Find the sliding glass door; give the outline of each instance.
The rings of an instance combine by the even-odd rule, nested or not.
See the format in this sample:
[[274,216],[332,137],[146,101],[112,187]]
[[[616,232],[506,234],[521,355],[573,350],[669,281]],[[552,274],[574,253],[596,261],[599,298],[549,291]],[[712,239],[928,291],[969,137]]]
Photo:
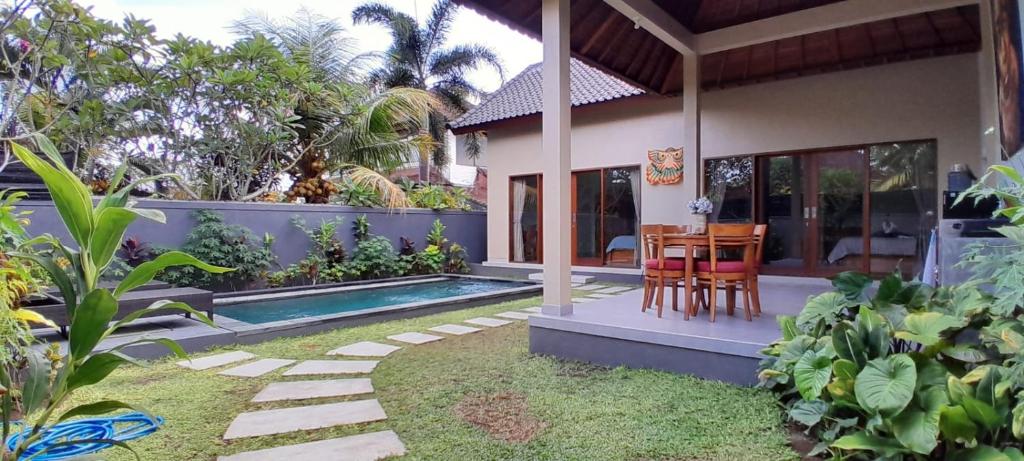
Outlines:
[[510,228],[510,238],[509,259],[513,262],[523,262],[538,263],[542,262],[542,178],[539,174],[510,178],[510,188],[509,192],[510,202],[509,218]]
[[575,172],[572,176],[572,231],[573,265],[600,266],[604,265],[634,267],[638,265],[639,255],[637,241],[640,204],[640,171],[638,167],[621,167]]

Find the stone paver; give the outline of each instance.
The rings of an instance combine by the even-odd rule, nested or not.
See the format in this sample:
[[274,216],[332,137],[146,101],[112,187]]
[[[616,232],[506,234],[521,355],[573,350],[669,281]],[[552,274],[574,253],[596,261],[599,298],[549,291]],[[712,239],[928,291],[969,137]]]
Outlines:
[[532,307],[524,309],[523,310],[524,312],[537,313],[541,313],[542,311],[542,307],[538,306],[534,307]]
[[258,377],[283,367],[295,363],[295,360],[285,359],[277,359],[269,358],[267,359],[262,359],[219,372],[220,375],[240,377]]
[[232,421],[224,435],[225,440],[285,433],[303,430],[319,429],[341,425],[362,423],[387,419],[385,412],[376,399],[277,409],[242,413]]
[[406,453],[405,447],[395,432],[389,430],[320,441],[292,445],[241,453],[235,455],[218,457],[218,461],[277,461],[291,458],[312,461],[344,460],[349,461],[374,461],[393,456],[400,456]]
[[413,344],[423,344],[444,339],[444,337],[416,332],[409,332],[386,337],[391,340]]
[[513,322],[506,320],[495,319],[486,317],[480,317],[476,318],[465,320],[465,323],[469,323],[475,325],[489,327],[498,327],[507,325]]
[[586,285],[579,287],[578,287],[574,289],[585,291],[592,291],[605,288],[607,287],[605,285],[595,284],[588,284],[590,285]]
[[179,361],[176,365],[194,370],[204,370],[254,358],[256,355],[243,351],[234,351],[196,359]]
[[253,398],[251,402],[267,402],[287,400],[300,400],[316,398],[348,396],[352,395],[365,394],[374,392],[370,378],[354,378],[350,379],[274,382],[269,384]]
[[428,329],[431,331],[442,333],[456,335],[463,335],[480,331],[482,329],[460,325],[450,324],[445,324],[434,327]]
[[589,293],[585,296],[600,299],[611,298],[616,297],[621,295],[613,294],[606,294],[602,293],[592,292],[593,293]]
[[360,374],[372,372],[379,362],[377,361],[353,360],[307,360],[300,363],[294,367],[284,372],[284,376],[319,375],[348,374]]
[[571,298],[571,300],[574,304],[578,304],[591,302],[597,300],[593,298]]
[[379,343],[368,341],[364,341],[340,347],[328,352],[327,355],[343,355],[369,357],[384,357],[402,348],[401,347],[392,345]]
[[636,287],[624,286],[611,286],[613,287],[602,288],[604,289],[594,290],[598,293],[607,294],[616,294],[632,290]]
[[505,318],[517,320],[525,320],[529,318],[529,313],[514,311],[510,311],[506,312],[495,314],[495,316]]

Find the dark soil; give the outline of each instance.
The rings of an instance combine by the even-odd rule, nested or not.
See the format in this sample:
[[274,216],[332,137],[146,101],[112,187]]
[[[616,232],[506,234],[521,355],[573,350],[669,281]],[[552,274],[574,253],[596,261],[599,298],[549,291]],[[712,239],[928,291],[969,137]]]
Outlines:
[[513,392],[501,392],[496,394],[468,396],[456,405],[455,412],[463,420],[483,430],[493,437],[510,443],[524,443],[528,442],[538,435],[549,424],[530,415],[526,398],[524,394]]

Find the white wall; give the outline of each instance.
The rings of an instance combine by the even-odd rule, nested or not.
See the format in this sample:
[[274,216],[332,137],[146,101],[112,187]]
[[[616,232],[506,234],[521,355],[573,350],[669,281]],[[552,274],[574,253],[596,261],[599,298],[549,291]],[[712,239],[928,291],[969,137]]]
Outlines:
[[[937,139],[940,192],[946,186],[945,173],[953,163],[968,163],[977,174],[983,172],[979,110],[977,54],[965,54],[846,71],[709,92],[702,97],[702,158],[920,139]],[[572,169],[577,170],[599,167],[638,165],[645,169],[647,150],[682,146],[682,98],[635,97],[624,101],[587,106],[573,111],[572,148]],[[498,262],[508,261],[508,176],[540,173],[540,119],[517,120],[489,129],[488,156],[489,173],[488,204],[488,261]],[[693,154],[686,152],[683,184],[668,186],[649,186],[645,181],[641,191],[642,222],[683,224],[692,222],[684,204],[696,196],[695,175],[700,174]]]

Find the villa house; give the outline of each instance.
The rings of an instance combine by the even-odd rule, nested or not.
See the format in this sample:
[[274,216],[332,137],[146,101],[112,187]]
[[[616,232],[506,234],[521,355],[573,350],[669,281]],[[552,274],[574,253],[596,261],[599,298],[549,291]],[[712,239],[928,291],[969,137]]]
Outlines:
[[[678,347],[718,353],[732,346],[696,344],[666,322],[631,326],[628,332],[608,327],[626,321],[572,309],[569,271],[640,274],[637,236],[640,223],[697,224],[685,205],[695,197],[708,196],[716,207],[711,222],[753,222],[769,224],[762,273],[820,278],[844,270],[921,274],[931,232],[942,218],[943,191],[951,189],[946,172],[965,167],[977,173],[1008,158],[1019,149],[1020,11],[1014,0],[456,0],[463,5],[543,41],[545,62],[528,68],[451,125],[454,133],[488,132],[488,252],[485,265],[545,272],[544,314],[531,319],[531,350],[570,357],[696,372],[678,364]],[[682,178],[672,175],[672,149],[682,149]],[[630,361],[620,350],[637,344],[647,359]],[[639,305],[618,308],[639,316]],[[649,358],[665,352],[665,362]]]

